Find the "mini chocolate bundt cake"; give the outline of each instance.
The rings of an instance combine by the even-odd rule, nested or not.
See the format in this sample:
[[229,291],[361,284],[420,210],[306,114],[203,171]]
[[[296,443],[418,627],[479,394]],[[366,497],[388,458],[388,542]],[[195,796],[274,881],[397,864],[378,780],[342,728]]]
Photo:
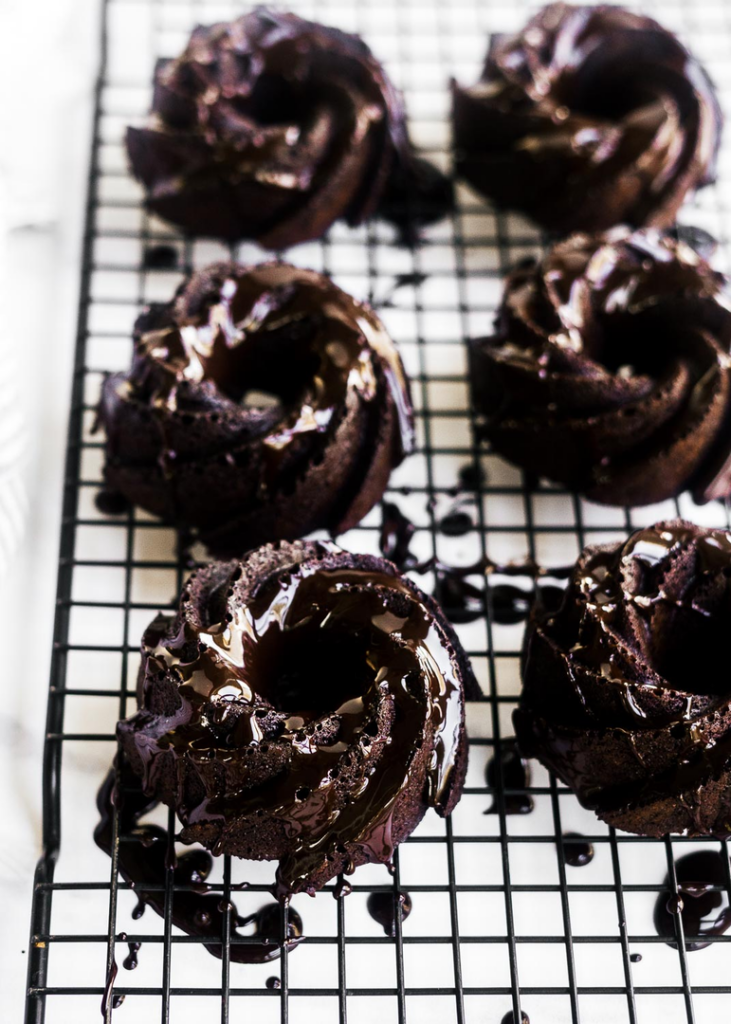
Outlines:
[[484,419],[480,426],[496,451],[522,467],[603,503],[639,505],[658,502],[691,487],[698,503],[731,494],[731,315],[725,280],[686,244],[652,230],[632,232],[619,228],[598,236],[577,235],[555,245],[540,262],[522,263],[508,278],[494,336],[472,343],[474,404]]
[[158,616],[143,637],[137,713],[117,726],[120,748],[147,794],[175,808],[183,824],[180,840],[249,859],[278,860],[278,895],[317,890],[336,875],[367,862],[386,862],[431,806],[447,816],[459,798],[466,770],[467,744],[464,729],[464,686],[477,687],[458,639],[435,602],[382,558],[348,554],[328,543],[298,542],[262,547],[239,561],[210,564],[188,579],[175,617]]
[[705,529],[678,520],[639,530],[624,543],[587,548],[577,561],[563,605],[553,614],[534,609],[527,631],[523,659],[523,694],[513,718],[521,751],[550,768],[607,824],[650,837],[674,833],[726,836],[731,832],[731,687],[728,681],[728,625],[731,620],[731,533]]
[[221,262],[191,276],[181,286],[171,304],[150,307],[137,320],[131,372],[108,377],[103,388],[99,417],[107,432],[106,488],[153,513],[171,520],[180,528],[194,529],[214,554],[232,557],[269,540],[298,538],[319,527],[338,533],[355,525],[382,496],[391,471],[413,447],[413,420],[408,383],[397,350],[374,313],[319,274],[280,263],[248,268]]
[[653,19],[612,6],[575,6],[560,2],[544,7],[518,34],[493,36],[480,81],[469,89],[453,84],[453,115],[457,170],[475,189],[502,206],[522,211],[543,227],[565,234],[576,230],[597,231],[619,224],[665,227],[671,225],[686,193],[712,180],[722,120],[714,89],[705,71],[678,40]]
[[127,147],[133,172],[146,189],[148,209],[190,233],[229,240],[254,239],[266,248],[281,249],[321,236],[338,217],[355,226],[383,205],[385,214],[414,223],[435,219],[447,211],[452,189],[444,175],[415,155],[408,138],[402,99],[366,45],[358,37],[261,6],[231,22],[196,27],[181,57],[157,63],[151,114],[147,126],[127,128]]

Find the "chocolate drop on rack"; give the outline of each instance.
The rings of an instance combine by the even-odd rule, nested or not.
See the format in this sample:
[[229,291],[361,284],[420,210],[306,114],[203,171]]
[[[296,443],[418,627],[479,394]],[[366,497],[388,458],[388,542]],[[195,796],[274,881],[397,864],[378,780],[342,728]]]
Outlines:
[[386,936],[393,937],[396,933],[397,914],[396,907],[400,906],[401,919],[403,923],[413,910],[412,896],[406,891],[400,890],[396,892],[373,892],[369,894],[367,901],[367,909],[370,915],[383,929]]
[[632,963],[638,963],[642,961],[642,954],[638,953],[632,953],[629,958]]
[[136,969],[138,965],[138,959],[137,955],[141,946],[141,942],[136,942],[128,941],[128,947],[129,951],[128,955],[123,962],[123,968],[129,971]]
[[[724,934],[731,929],[731,907],[729,901],[727,869],[725,862],[727,855],[711,849],[700,849],[680,857],[674,865],[678,884],[678,896],[672,895],[669,899],[666,891],[659,893],[654,912],[654,922],[657,933],[673,948],[677,948],[675,925],[675,915],[680,913],[686,938],[685,951],[696,951],[708,947],[711,939]],[[671,881],[666,877],[664,885],[669,886]]]
[[449,537],[458,537],[463,536],[473,529],[474,524],[470,515],[457,507],[447,513],[441,520],[438,527],[441,533]]
[[595,853],[594,847],[585,837],[578,833],[569,832],[562,835],[562,844],[565,863],[574,867],[580,867],[588,864],[593,860]]
[[178,264],[178,252],[174,246],[165,244],[157,244],[145,248],[143,258],[143,267],[146,269],[175,269]]
[[[515,1017],[512,1010],[507,1012],[502,1019],[500,1024],[515,1024]],[[526,1012],[521,1010],[521,1024],[530,1024],[530,1020]]]
[[277,990],[281,989],[281,981],[277,976],[273,976],[266,979],[266,988],[270,990]]
[[[513,738],[499,742],[499,749],[489,760],[486,767],[486,780],[489,787],[495,789],[499,786],[500,772],[499,763],[502,767],[503,789],[524,789],[530,787],[531,777],[530,765],[522,758]],[[505,814],[528,814],[534,809],[534,801],[528,793],[504,795]],[[497,800],[484,813],[499,813],[499,805]]]
[[112,516],[121,515],[127,512],[130,507],[129,503],[125,497],[118,493],[102,489],[97,492],[94,500],[96,508],[103,514]]

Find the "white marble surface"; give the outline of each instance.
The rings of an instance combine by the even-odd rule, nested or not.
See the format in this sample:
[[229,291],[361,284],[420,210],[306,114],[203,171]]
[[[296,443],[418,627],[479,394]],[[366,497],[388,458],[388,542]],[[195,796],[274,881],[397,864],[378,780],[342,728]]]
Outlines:
[[1,283],[3,344],[12,346],[17,355],[18,383],[28,439],[22,472],[30,504],[23,536],[0,583],[0,614],[4,635],[2,697],[0,704],[0,776],[3,780],[0,828],[0,1021],[22,1021],[32,874],[40,849],[42,747],[55,596],[61,488],[78,292],[79,256],[88,155],[92,88],[96,60],[97,0],[44,0],[40,3],[6,0],[0,13],[0,28],[4,41],[0,83],[5,99],[0,121],[2,131],[0,237],[4,261]]

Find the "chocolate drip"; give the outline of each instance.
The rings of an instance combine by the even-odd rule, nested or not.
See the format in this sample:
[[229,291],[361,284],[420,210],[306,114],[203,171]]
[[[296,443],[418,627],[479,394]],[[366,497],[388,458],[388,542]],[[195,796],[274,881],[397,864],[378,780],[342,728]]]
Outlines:
[[[98,794],[97,804],[101,817],[93,835],[97,845],[111,856],[113,843],[113,814],[117,811],[120,839],[118,850],[118,870],[125,881],[135,889],[140,901],[150,906],[162,917],[165,912],[165,880],[170,871],[175,887],[187,887],[187,891],[175,891],[172,902],[172,923],[188,934],[210,939],[204,947],[219,959],[222,955],[221,938],[224,928],[226,914],[231,913],[232,921],[240,921],[235,906],[220,900],[219,895],[200,892],[213,864],[209,853],[198,849],[181,855],[173,868],[168,858],[168,851],[173,845],[167,830],[155,825],[140,823],[140,819],[158,804],[142,792],[138,781],[122,761],[118,766],[120,786],[116,782],[115,770],[110,771]],[[267,929],[260,943],[231,943],[230,960],[243,963],[263,963],[277,958],[281,952],[277,940]],[[107,983],[107,992],[101,1008],[104,1014],[117,972],[116,963]],[[125,960],[124,966],[131,970],[136,964],[131,942],[129,963]],[[287,940],[287,949],[293,948],[300,939],[296,935]],[[234,938],[245,938],[232,927],[231,933]],[[268,930],[271,925],[271,911],[265,917]],[[294,911],[290,911],[299,923],[301,936],[301,922]]]
[[484,614],[485,595],[484,590],[467,580],[461,571],[446,569],[437,569],[436,574],[434,596],[439,603],[450,622],[458,624],[465,624],[476,620]]
[[[683,856],[675,864],[679,895],[668,898],[667,893],[661,893],[655,905],[654,922],[658,934],[666,939],[669,945],[676,949],[675,916],[679,913],[682,919],[687,951],[698,951],[710,945],[712,938],[726,933],[731,927],[731,909],[729,905],[727,859],[725,848],[723,854],[713,850],[699,850]],[[669,887],[671,880],[667,877],[664,884]]]
[[281,989],[281,981],[277,976],[273,976],[266,979],[266,988],[270,990],[277,990]]
[[412,567],[416,564],[416,560],[409,548],[415,529],[414,524],[402,513],[398,506],[393,503],[383,501],[382,506],[382,522],[380,534],[380,550],[384,557],[391,561],[402,570]]
[[579,867],[587,865],[593,860],[595,853],[593,845],[582,835],[574,832],[564,833],[561,840],[562,844],[565,863],[574,867]]
[[[501,1020],[501,1024],[515,1024],[515,1016],[512,1010],[507,1012]],[[521,1010],[521,1024],[530,1024],[528,1014]]]
[[292,948],[303,938],[303,924],[302,919],[298,912],[291,907],[285,909],[279,902],[266,904],[257,911],[247,916],[236,919],[239,926],[254,924],[254,937],[260,940],[260,946],[251,948],[258,950],[258,955],[261,959],[257,958],[256,962],[265,962],[276,958],[279,954],[278,948],[274,950],[274,955],[266,955],[272,953],[271,947],[279,942],[283,927],[282,920],[282,914],[287,913],[287,948]]
[[409,893],[403,890],[384,892],[373,892],[369,894],[367,901],[367,908],[370,915],[383,929],[385,934],[390,937],[396,936],[397,916],[400,912],[401,922],[406,921],[413,908],[412,898]]
[[[495,790],[526,789],[531,785],[531,773],[529,764],[520,754],[514,740],[505,740],[500,742],[499,751],[491,757],[486,766],[486,780],[488,787]],[[528,814],[534,809],[534,801],[528,793],[516,793],[514,794],[504,794],[503,801],[505,814]],[[499,813],[500,805],[497,799],[485,813]]]
[[137,968],[138,964],[138,953],[141,946],[141,942],[136,942],[128,941],[128,956],[124,959],[123,964],[124,969],[129,970],[133,970]]

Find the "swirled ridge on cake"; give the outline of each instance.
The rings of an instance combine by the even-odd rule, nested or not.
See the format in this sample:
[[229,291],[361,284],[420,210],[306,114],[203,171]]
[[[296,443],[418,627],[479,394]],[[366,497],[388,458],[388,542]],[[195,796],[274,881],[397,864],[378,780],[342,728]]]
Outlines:
[[508,278],[493,337],[474,341],[472,377],[475,406],[484,418],[483,430],[495,450],[515,463],[603,503],[639,505],[658,502],[691,487],[698,502],[731,494],[731,309],[725,279],[684,243],[650,230],[633,232],[619,228],[600,235],[576,235],[553,246],[541,261],[522,264]]
[[132,769],[141,777],[144,792],[175,808],[183,824],[182,842],[199,842],[216,853],[278,861],[278,894],[316,890],[339,873],[369,861],[386,862],[430,806],[448,815],[460,796],[466,767],[463,684],[476,685],[458,640],[435,603],[382,558],[344,553],[331,544],[299,543],[263,547],[240,562],[213,563],[193,575],[184,588],[176,615],[158,617],[144,635],[138,687],[138,712],[118,725],[119,744]]
[[272,250],[320,237],[338,217],[355,226],[381,206],[397,220],[428,221],[443,214],[450,199],[450,184],[433,166],[415,156],[408,138],[402,99],[367,46],[358,37],[282,12],[259,7],[230,22],[196,27],[181,57],[157,63],[151,116],[145,126],[127,128],[127,147],[133,172],[146,188],[148,209],[194,234],[233,240],[249,238]]
[[396,348],[372,310],[354,300],[322,275],[276,262],[251,268],[222,262],[190,276],[170,304],[152,307],[142,314],[135,327],[135,350],[130,373],[110,376],[103,387],[99,418],[107,433],[106,487],[149,511],[197,531],[210,550],[219,555],[235,555],[268,540],[297,538],[318,527],[340,532],[356,524],[382,495],[391,470],[413,448],[413,422],[408,383]]
[[535,610],[528,627],[523,656],[523,693],[513,719],[522,753],[537,757],[575,791],[581,802],[609,824],[642,835],[659,836],[674,832],[726,836],[731,830],[731,693],[725,665],[731,607],[731,534],[673,520],[638,531],[624,543],[586,548],[577,563],[562,607],[552,614]]
[[470,88],[453,85],[453,119],[458,171],[472,186],[502,206],[523,211],[541,225],[564,234],[577,230],[602,230],[623,222],[635,226],[670,226],[687,192],[712,180],[722,119],[714,89],[704,70],[677,39],[654,20],[610,5],[576,6],[560,2],[544,7],[518,34],[493,36],[480,81]]

